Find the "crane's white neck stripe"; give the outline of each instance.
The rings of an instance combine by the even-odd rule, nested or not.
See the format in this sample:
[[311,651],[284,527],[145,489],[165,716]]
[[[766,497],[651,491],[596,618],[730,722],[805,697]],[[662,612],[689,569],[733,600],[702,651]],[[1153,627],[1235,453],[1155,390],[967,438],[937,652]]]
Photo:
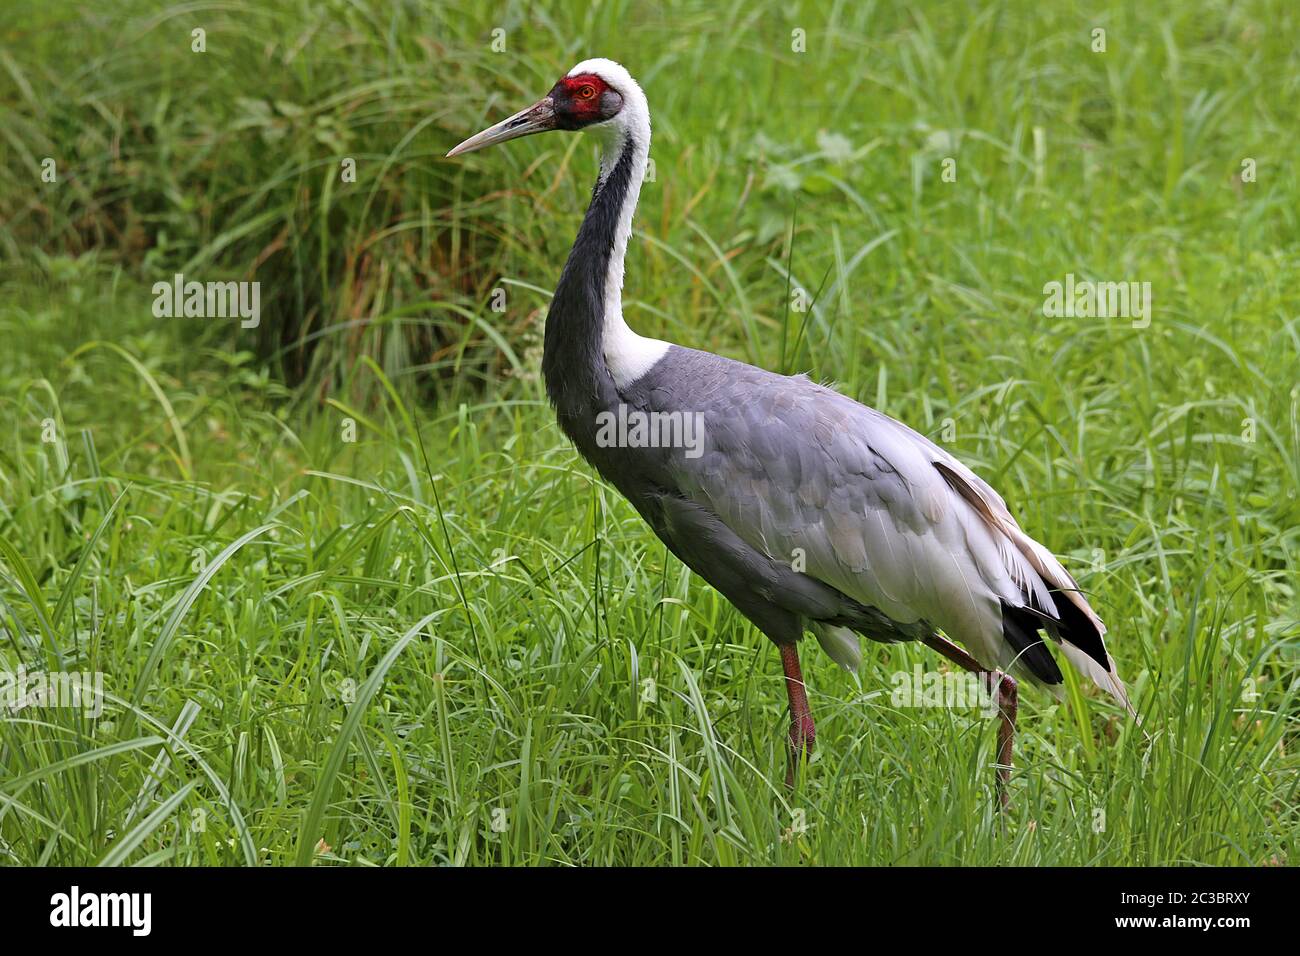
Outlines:
[[602,347],[605,360],[616,386],[621,389],[629,386],[652,368],[670,348],[670,343],[641,336],[628,327],[623,317],[621,299],[626,253],[641,187],[647,169],[650,138],[649,114],[644,94],[633,81],[628,87],[619,77],[609,81],[624,96],[624,108],[611,121],[588,128],[599,138],[601,149],[599,188],[603,189],[612,171],[626,152],[631,151],[630,179],[617,220],[613,246],[604,282]]

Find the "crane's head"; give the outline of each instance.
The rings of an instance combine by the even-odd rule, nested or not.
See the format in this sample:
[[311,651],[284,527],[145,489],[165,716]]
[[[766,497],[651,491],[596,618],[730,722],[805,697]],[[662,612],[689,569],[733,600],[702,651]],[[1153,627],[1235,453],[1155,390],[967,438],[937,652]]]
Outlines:
[[590,59],[580,63],[557,82],[547,95],[531,106],[480,132],[454,147],[446,156],[451,157],[475,151],[499,143],[548,130],[591,131],[627,135],[643,131],[648,147],[649,119],[644,94],[626,69],[614,61],[603,59]]

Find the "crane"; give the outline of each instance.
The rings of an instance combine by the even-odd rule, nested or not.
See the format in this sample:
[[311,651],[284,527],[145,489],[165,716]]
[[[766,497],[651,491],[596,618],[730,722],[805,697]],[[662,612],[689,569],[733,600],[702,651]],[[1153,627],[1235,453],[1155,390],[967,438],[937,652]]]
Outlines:
[[1021,529],[998,493],[945,450],[901,423],[805,376],[779,374],[706,352],[639,335],[623,320],[621,295],[628,242],[649,155],[651,128],[647,97],[628,71],[615,61],[596,58],[577,63],[540,101],[456,145],[448,158],[548,130],[582,131],[600,144],[599,170],[591,201],[556,286],[545,325],[542,365],[546,390],[560,426],[582,456],[628,500],[673,554],[718,591],[780,649],[790,717],[786,784],[813,752],[816,732],[798,656],[798,641],[810,631],[833,660],[853,672],[861,663],[860,636],[879,642],[919,641],[983,681],[999,715],[994,779],[998,806],[1007,806],[1018,705],[1018,677],[1061,693],[1062,673],[1040,630],[1048,635],[1068,662],[1134,712],[1103,639],[1106,629],[1060,561]]

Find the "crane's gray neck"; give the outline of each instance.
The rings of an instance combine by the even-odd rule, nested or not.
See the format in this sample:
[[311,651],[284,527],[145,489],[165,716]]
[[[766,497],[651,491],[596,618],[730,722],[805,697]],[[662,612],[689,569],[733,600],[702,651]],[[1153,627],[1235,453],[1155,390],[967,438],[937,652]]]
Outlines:
[[543,368],[548,394],[566,430],[572,435],[575,420],[612,403],[610,392],[641,374],[652,350],[643,345],[652,342],[633,333],[622,318],[621,295],[625,258],[634,214],[648,159],[649,123],[643,129],[617,124],[595,131],[601,136],[602,158],[593,196],[555,291],[546,323]]

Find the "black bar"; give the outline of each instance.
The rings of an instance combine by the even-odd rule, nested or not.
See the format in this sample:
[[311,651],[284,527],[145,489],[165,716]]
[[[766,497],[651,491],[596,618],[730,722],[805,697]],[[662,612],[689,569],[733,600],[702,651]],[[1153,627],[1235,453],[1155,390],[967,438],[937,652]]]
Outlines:
[[[511,934],[556,939],[587,923],[592,933],[612,917],[635,937],[671,935],[700,920],[735,931],[779,931],[783,922],[818,936],[828,920],[839,925],[836,933],[861,933],[864,943],[879,931],[922,933],[927,943],[942,940],[986,940],[998,929],[1050,933],[1041,940],[1068,938],[1092,941],[1100,930],[1117,937],[1181,939],[1193,934],[1228,941],[1236,934],[1261,929],[1277,932],[1292,925],[1298,886],[1294,869],[906,869],[662,870],[376,869],[319,867],[312,869],[0,869],[0,912],[7,945],[31,938],[104,937],[130,945],[138,939],[215,943],[229,939],[328,946],[332,950],[351,941],[372,946],[408,931],[448,942],[465,934],[490,933],[494,947]],[[70,921],[74,885],[81,913],[120,913],[118,927],[52,926]],[[144,896],[130,910],[124,897],[112,897],[101,911],[101,894],[148,894],[148,936],[131,928],[132,915],[143,930]]]

